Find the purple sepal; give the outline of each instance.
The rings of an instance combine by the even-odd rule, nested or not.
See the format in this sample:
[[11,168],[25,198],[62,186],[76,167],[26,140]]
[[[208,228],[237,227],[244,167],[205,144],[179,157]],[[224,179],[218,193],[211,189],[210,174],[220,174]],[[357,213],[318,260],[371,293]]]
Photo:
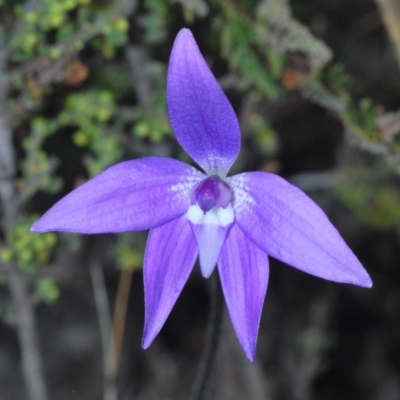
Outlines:
[[268,254],[292,266],[315,276],[336,282],[349,283],[365,287],[372,287],[372,282],[368,274],[322,210],[306,195],[302,191],[276,175],[263,172],[255,172],[238,175],[228,179],[230,185],[234,193],[234,200],[235,220],[246,235],[258,246]]
[[250,241],[235,223],[229,233],[220,255],[218,266],[222,287],[233,326],[238,337],[240,343],[246,355],[251,362],[255,360],[257,338],[263,305],[267,288],[269,275],[269,267],[267,255]]
[[63,198],[30,227],[33,232],[62,231],[81,233],[99,233],[132,231],[149,229],[165,223],[184,214],[190,205],[190,191],[197,183],[205,178],[203,174],[187,164],[169,158],[157,157],[150,157],[131,161],[123,162],[109,168],[73,191]]
[[145,325],[142,343],[143,348],[148,348],[164,324],[181,291],[187,280],[196,260],[198,253],[197,245],[189,223],[184,216],[151,230],[146,247],[144,263],[145,314]]
[[176,37],[170,58],[167,83],[167,101],[170,121],[175,135],[178,141],[188,154],[206,171],[208,175],[217,174],[225,176],[238,155],[240,147],[240,131],[238,122],[233,109],[203,58],[189,29],[182,29]]

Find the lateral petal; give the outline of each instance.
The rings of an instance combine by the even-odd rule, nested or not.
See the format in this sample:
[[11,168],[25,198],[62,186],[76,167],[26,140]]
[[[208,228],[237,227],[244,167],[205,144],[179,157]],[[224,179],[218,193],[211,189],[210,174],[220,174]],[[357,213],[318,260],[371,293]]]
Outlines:
[[189,155],[206,171],[208,175],[217,174],[225,176],[238,155],[240,147],[240,128],[235,114],[232,107],[203,58],[189,29],[182,29],[178,34],[175,40],[169,63],[167,83],[167,101],[170,121],[177,140]]
[[267,288],[269,275],[269,267],[267,254],[251,242],[245,235],[237,224],[234,224],[230,231],[220,255],[218,266],[222,286],[227,305],[232,322],[240,343],[246,355],[250,361],[254,361],[256,352],[256,345],[263,304]]
[[190,191],[193,186],[204,178],[203,174],[187,164],[169,158],[159,157],[150,157],[141,159],[119,163],[109,168],[73,191],[59,201],[30,227],[33,232],[62,231],[81,233],[100,233],[132,231],[149,229],[163,224],[184,214],[190,205]]
[[198,250],[195,238],[192,232],[190,225],[185,216],[182,216],[162,226],[152,229],[149,236],[145,252],[144,267],[145,309],[145,325],[142,343],[143,348],[148,348],[163,326],[171,310],[183,288],[192,270],[198,254]]
[[353,284],[365,287],[372,287],[372,282],[368,274],[322,210],[302,191],[276,175],[263,172],[254,172],[234,176],[228,180],[234,192],[234,198],[235,220],[247,236],[258,246],[268,254],[298,269],[321,278],[333,281]]

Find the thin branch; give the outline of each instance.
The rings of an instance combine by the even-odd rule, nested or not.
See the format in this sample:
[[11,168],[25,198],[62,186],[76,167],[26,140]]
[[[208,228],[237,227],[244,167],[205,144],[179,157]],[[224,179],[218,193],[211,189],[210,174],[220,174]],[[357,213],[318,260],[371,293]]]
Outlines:
[[141,47],[132,45],[126,48],[125,54],[130,66],[130,68],[133,84],[134,82],[134,88],[140,104],[146,106],[149,102],[152,92],[152,88],[151,84],[150,79],[146,70],[146,55]]
[[[17,331],[21,352],[23,374],[29,400],[47,400],[45,380],[43,375],[41,355],[39,349],[33,304],[29,294],[29,289],[24,276],[14,266],[8,265],[7,270],[8,284],[16,309],[16,315]],[[5,44],[0,38],[0,167],[5,176],[12,177],[16,176],[16,171],[11,128],[8,119],[7,99],[10,88],[9,83],[5,76],[8,59],[8,52]],[[2,228],[5,233],[9,232],[16,224],[18,217],[17,195],[13,178],[0,181],[0,201],[2,213]]]
[[109,357],[110,351],[113,355],[115,353],[113,340],[111,340],[112,336],[111,325],[112,327],[111,315],[111,311],[105,284],[102,268],[99,260],[94,257],[90,262],[89,267],[95,302],[99,325],[102,346],[103,362],[104,386],[104,400],[117,400],[117,391],[114,377],[112,373],[115,369],[113,365],[109,365],[115,360],[115,356]]
[[399,67],[400,69],[400,4],[399,0],[375,0],[377,6],[380,12],[383,22],[393,44],[397,61]]
[[115,358],[114,362],[109,363],[114,366],[114,371],[111,372],[114,377],[114,381],[116,381],[118,375],[118,371],[123,343],[127,309],[127,306],[133,273],[133,270],[125,268],[121,270],[114,310],[113,329],[113,336],[114,346],[109,350],[115,350],[110,352],[110,360],[113,356]]
[[[14,152],[12,142],[12,135],[8,119],[7,98],[10,88],[9,84],[5,74],[8,58],[8,52],[5,44],[0,38],[0,169],[3,175],[9,177],[15,177],[15,169]],[[7,179],[0,182],[0,200],[3,205],[3,228],[7,231],[12,228],[16,219],[17,210],[13,201],[14,187],[14,181],[11,179]]]
[[24,378],[30,400],[47,400],[45,381],[42,372],[43,367],[38,342],[37,332],[33,304],[29,295],[29,290],[24,276],[16,269],[10,266],[7,276],[9,286],[16,308],[16,319],[18,335],[21,347],[22,367]]

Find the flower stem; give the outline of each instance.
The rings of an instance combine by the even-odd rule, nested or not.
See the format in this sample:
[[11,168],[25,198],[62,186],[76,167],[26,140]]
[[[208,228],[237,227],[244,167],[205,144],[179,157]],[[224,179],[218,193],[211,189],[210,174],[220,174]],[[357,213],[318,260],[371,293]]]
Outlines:
[[223,294],[219,278],[218,272],[215,270],[211,278],[212,281],[210,297],[210,313],[206,333],[204,348],[190,398],[192,400],[204,400],[208,387],[210,379],[214,370],[215,364],[217,358],[220,336],[223,312]]

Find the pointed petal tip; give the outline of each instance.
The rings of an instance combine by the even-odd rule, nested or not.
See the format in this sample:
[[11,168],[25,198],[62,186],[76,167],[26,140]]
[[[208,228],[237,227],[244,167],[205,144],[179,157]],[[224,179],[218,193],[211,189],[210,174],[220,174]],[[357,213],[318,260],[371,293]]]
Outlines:
[[30,230],[30,232],[37,233],[41,233],[46,231],[40,228],[40,219],[36,221],[31,225]]
[[144,350],[148,349],[151,345],[159,333],[162,328],[163,325],[160,325],[156,326],[153,321],[146,320],[144,326],[142,340],[141,345]]
[[200,268],[203,278],[208,279],[211,275],[215,268],[208,268],[201,265],[203,264],[200,264]]
[[361,287],[366,288],[372,288],[373,284],[373,282],[369,275],[365,272],[365,276],[364,276],[356,282],[353,284],[355,284]]
[[198,48],[197,43],[190,29],[188,28],[182,28],[178,33],[175,39],[175,45],[184,46],[193,46],[193,45],[197,48]]
[[158,326],[158,329],[155,325],[155,324],[150,321],[145,321],[141,345],[144,350],[148,349],[151,345],[160,331],[162,327],[163,326]]
[[190,29],[188,28],[181,28],[176,37],[176,39],[185,39],[192,38],[194,41],[193,35]]
[[154,337],[150,337],[150,336],[146,334],[146,328],[145,328],[143,336],[141,345],[144,350],[148,349],[152,343],[154,339]]
[[246,348],[242,346],[244,352],[247,358],[250,362],[254,363],[256,359],[256,348],[252,346],[250,348]]
[[355,285],[364,288],[371,288],[373,285],[372,279],[362,265],[356,259],[356,264],[350,264],[352,268],[347,271],[348,273],[342,276],[338,275],[337,282],[341,283],[345,283]]
[[47,213],[46,213],[32,224],[30,228],[30,231],[34,233],[45,233],[54,231],[58,231],[57,226],[51,218],[47,218]]

